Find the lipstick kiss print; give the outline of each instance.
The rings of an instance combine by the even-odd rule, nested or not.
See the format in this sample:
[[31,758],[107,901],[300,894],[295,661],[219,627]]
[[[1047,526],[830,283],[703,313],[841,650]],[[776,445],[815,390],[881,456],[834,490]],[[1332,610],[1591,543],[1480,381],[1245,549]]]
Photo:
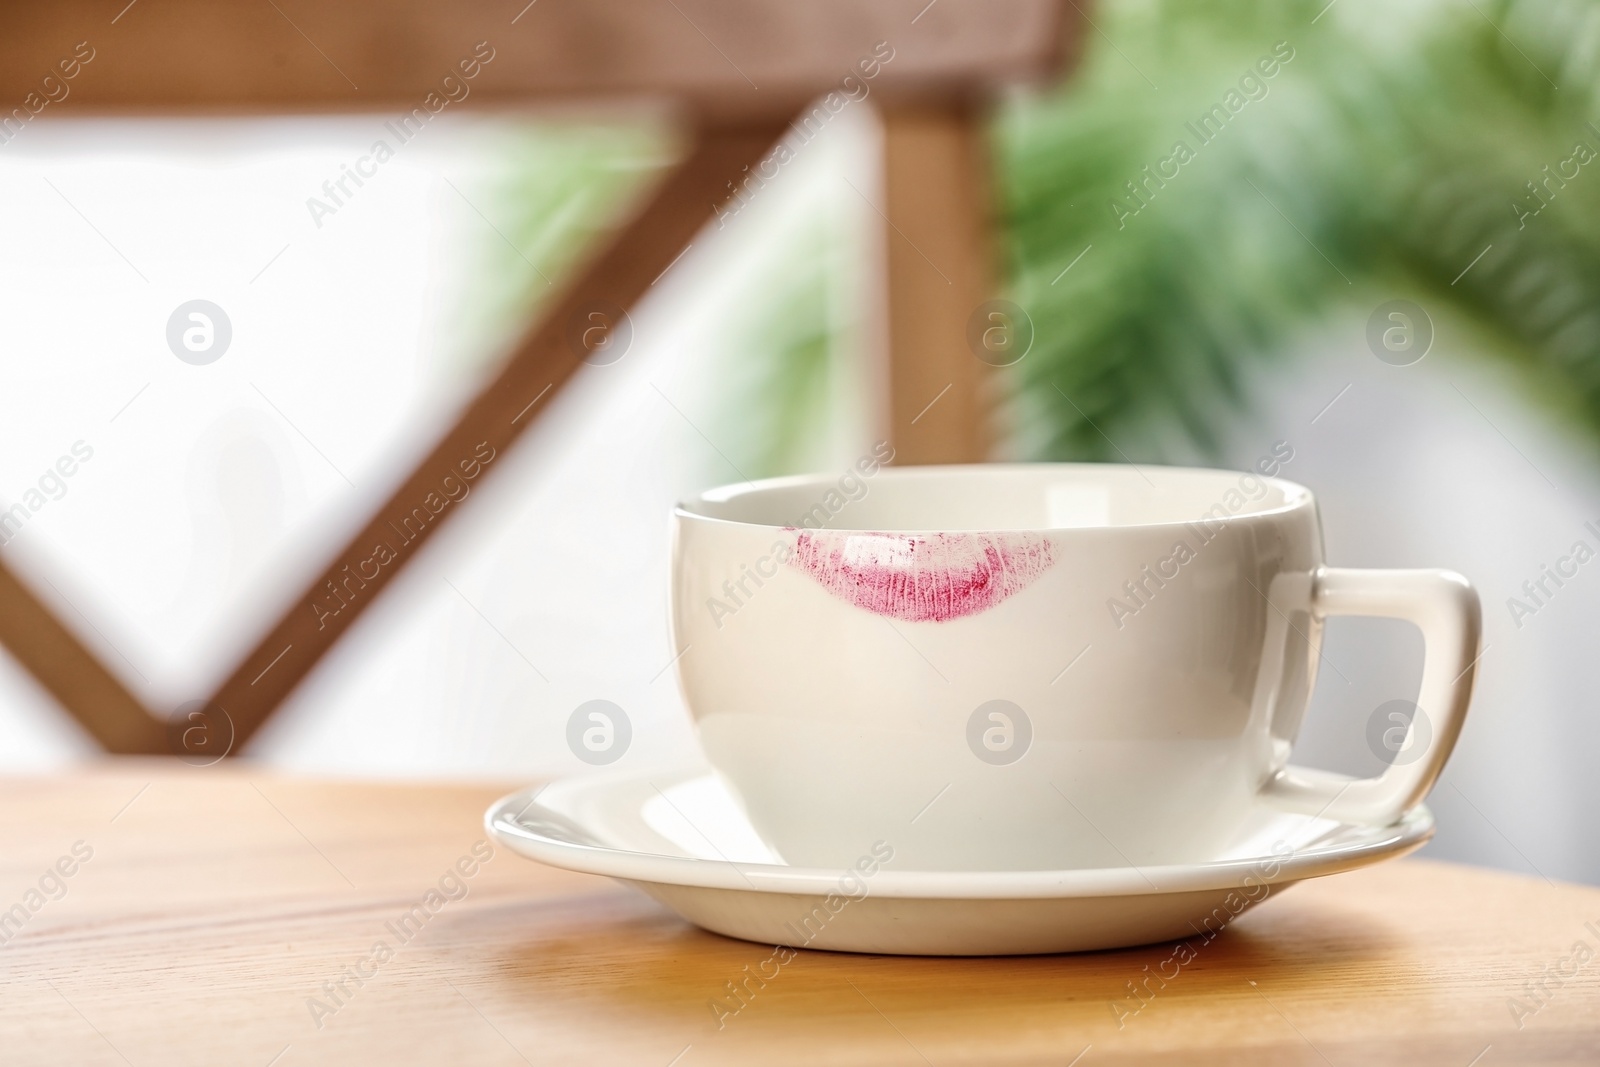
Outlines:
[[790,565],[802,568],[837,598],[877,614],[909,621],[946,621],[986,611],[1033,583],[1054,562],[1050,541],[1033,533],[953,533],[907,534],[846,531],[802,530]]

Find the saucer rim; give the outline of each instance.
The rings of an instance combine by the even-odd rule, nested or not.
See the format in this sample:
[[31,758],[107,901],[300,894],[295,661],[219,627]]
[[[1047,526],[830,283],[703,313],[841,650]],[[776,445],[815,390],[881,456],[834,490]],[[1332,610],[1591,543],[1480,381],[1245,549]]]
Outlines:
[[[1197,863],[1097,868],[1004,871],[929,871],[880,869],[871,879],[871,896],[885,898],[932,899],[1018,899],[1158,895],[1240,888],[1252,874],[1256,884],[1278,885],[1338,873],[1415,851],[1433,837],[1436,820],[1425,804],[1420,803],[1387,828],[1339,824],[1372,834],[1371,840],[1302,850],[1281,858],[1273,854]],[[561,785],[606,789],[636,778],[673,778],[679,782],[711,773],[707,768],[678,768],[632,775],[571,775],[519,790],[495,801],[485,812],[484,827],[492,837],[524,857],[558,868],[636,882],[697,888],[817,896],[837,891],[844,870],[668,855],[562,841],[541,834],[517,822],[510,812],[515,806],[522,815],[547,788]],[[1269,877],[1260,870],[1264,862],[1277,860],[1279,870]]]

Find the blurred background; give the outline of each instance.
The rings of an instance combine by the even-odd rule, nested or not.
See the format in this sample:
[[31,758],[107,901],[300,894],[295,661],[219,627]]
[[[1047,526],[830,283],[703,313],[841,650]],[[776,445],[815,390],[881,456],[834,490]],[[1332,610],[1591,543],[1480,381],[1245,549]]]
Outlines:
[[[1472,717],[1431,804],[1440,821],[1429,855],[1600,884],[1600,708],[1600,562],[1533,602],[1523,588],[1581,541],[1599,551],[1600,413],[1600,39],[1600,9],[1579,2],[1104,0],[1090,10],[1078,68],[1064,84],[1008,93],[986,124],[1002,291],[1032,345],[997,378],[994,458],[1251,466],[1283,441],[1294,450],[1283,474],[1318,493],[1333,565],[1453,567],[1474,579],[1484,599],[1486,641]],[[671,138],[651,117],[444,114],[332,214],[309,214],[305,203],[373,142],[379,117],[104,120],[62,110],[0,146],[0,201],[7,205],[0,287],[7,341],[0,404],[0,511],[27,500],[30,514],[0,554],[150,708],[176,709],[209,693],[486,381],[580,251],[615,223],[620,205],[672,159]],[[846,467],[882,435],[873,407],[883,128],[870,106],[841,111],[736,217],[696,240],[633,311],[632,345],[615,364],[585,368],[247,748],[246,758],[315,774],[521,780],[584,768],[565,743],[566,718],[583,701],[606,698],[627,711],[635,758],[692,759],[694,739],[675,692],[666,624],[668,508],[686,493],[747,477]],[[1296,761],[1366,775],[1381,766],[1368,727],[1382,704],[1415,695],[1422,642],[1404,624],[1340,619],[1330,624],[1324,670]],[[13,660],[0,654],[0,770],[38,773],[95,756],[98,747]],[[214,302],[232,327],[227,351],[200,376],[168,349],[167,318],[192,298]],[[71,477],[47,477],[62,455],[79,458]]]

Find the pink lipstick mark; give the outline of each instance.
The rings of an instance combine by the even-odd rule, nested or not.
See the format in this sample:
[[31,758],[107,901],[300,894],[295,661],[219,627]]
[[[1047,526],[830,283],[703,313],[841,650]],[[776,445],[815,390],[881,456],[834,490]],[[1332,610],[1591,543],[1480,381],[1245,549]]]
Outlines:
[[867,611],[908,621],[945,621],[986,611],[1034,582],[1054,562],[1050,542],[1041,536],[1021,533],[993,534],[960,533],[908,534],[804,530],[799,533],[793,563],[807,572],[835,596]]

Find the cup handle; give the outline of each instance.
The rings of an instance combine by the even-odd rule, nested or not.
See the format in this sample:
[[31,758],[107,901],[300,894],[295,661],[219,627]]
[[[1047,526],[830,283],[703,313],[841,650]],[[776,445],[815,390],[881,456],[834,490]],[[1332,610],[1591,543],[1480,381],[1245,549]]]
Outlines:
[[[1423,569],[1409,570],[1342,569],[1321,567],[1312,577],[1311,612],[1319,619],[1334,616],[1390,617],[1410,621],[1421,630],[1426,647],[1418,703],[1434,729],[1431,750],[1414,763],[1394,764],[1377,777],[1355,779],[1317,769],[1288,765],[1271,777],[1262,788],[1262,796],[1278,808],[1350,823],[1389,826],[1428,795],[1456,743],[1468,708],[1481,636],[1481,606],[1476,592],[1465,578],[1451,571]],[[1411,742],[1415,719],[1407,727],[1407,744]]]

